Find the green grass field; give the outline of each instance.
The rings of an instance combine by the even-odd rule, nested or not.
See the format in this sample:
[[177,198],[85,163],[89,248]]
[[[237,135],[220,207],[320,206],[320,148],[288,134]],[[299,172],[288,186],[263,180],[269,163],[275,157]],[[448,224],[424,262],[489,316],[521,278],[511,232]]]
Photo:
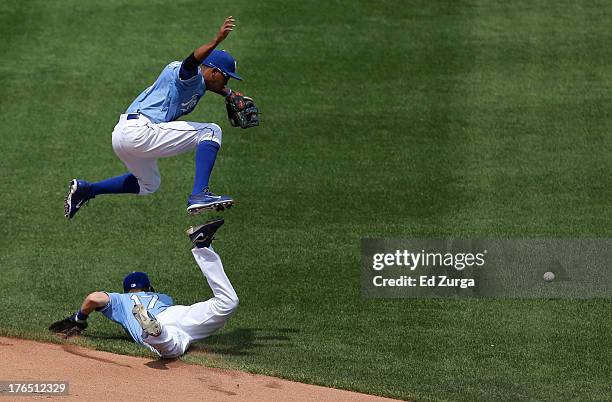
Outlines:
[[[64,219],[62,204],[68,181],[75,176],[96,181],[125,171],[111,149],[111,132],[119,116],[141,90],[152,83],[166,62],[183,59],[193,48],[210,40],[226,15],[236,16],[239,26],[222,47],[234,53],[244,82],[231,84],[255,98],[264,113],[262,126],[249,131],[230,128],[221,98],[208,94],[188,119],[217,122],[224,128],[224,143],[212,177],[212,190],[237,198],[237,206],[225,214],[226,223],[215,244],[241,300],[239,311],[218,334],[196,345],[185,361],[273,375],[294,380],[419,401],[526,400],[612,400],[610,369],[612,321],[610,300],[374,300],[361,298],[359,287],[360,238],[366,237],[610,237],[612,233],[611,139],[612,83],[612,3],[603,1],[298,1],[232,2],[225,6],[192,1],[5,1],[0,2],[0,116],[2,122],[0,334],[54,342],[45,327],[78,308],[84,295],[95,290],[120,291],[122,276],[133,270],[147,270],[158,290],[171,294],[179,304],[192,304],[211,295],[189,252],[190,244],[183,231],[200,220],[186,216],[185,202],[193,180],[193,153],[160,161],[161,191],[149,197],[101,196],[90,202],[71,222]],[[119,327],[96,315],[80,344],[113,352],[144,355],[148,352],[130,342]]]

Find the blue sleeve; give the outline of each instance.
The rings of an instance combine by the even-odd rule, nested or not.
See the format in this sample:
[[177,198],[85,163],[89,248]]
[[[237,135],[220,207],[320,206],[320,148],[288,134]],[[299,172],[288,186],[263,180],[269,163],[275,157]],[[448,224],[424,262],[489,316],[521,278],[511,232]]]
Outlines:
[[171,63],[168,67],[167,73],[171,75],[174,82],[175,87],[180,91],[185,90],[192,91],[202,85],[202,76],[199,69],[195,69],[195,74],[188,79],[181,79],[180,72],[182,65],[179,61]]
[[116,322],[122,322],[125,317],[123,306],[121,301],[120,294],[114,293],[104,292],[109,296],[110,300],[108,304],[104,307],[98,311],[104,315],[109,319]]
[[195,57],[193,52],[182,62],[179,72],[179,78],[182,80],[187,80],[198,74],[197,73],[197,69],[199,65],[199,61]]

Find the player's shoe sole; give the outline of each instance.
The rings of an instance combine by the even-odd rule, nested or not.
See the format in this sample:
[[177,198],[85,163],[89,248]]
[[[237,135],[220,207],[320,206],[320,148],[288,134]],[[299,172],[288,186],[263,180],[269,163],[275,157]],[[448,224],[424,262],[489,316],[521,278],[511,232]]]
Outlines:
[[235,201],[220,201],[208,204],[194,204],[190,205],[187,209],[187,213],[190,215],[197,215],[209,210],[218,212],[223,211],[232,207]]
[[136,304],[133,308],[132,313],[142,329],[147,335],[156,337],[160,335],[162,330],[161,325],[154,317],[152,317],[142,304]]
[[[80,190],[88,191],[87,190],[89,187],[89,183],[81,180],[81,186],[85,186],[84,190],[79,188],[79,180],[75,179],[70,181],[68,191],[65,197],[64,202],[64,213],[65,217],[69,219],[73,218],[78,211],[90,198],[82,195],[84,194],[76,194]],[[82,199],[77,199],[80,197]]]
[[208,221],[201,225],[189,228],[186,232],[195,247],[208,247],[211,245],[214,235],[219,228],[224,224],[224,218],[215,218]]
[[76,179],[74,179],[70,181],[68,191],[66,197],[65,195],[64,204],[64,213],[65,217],[70,218],[71,207],[72,197],[76,191],[77,187]]

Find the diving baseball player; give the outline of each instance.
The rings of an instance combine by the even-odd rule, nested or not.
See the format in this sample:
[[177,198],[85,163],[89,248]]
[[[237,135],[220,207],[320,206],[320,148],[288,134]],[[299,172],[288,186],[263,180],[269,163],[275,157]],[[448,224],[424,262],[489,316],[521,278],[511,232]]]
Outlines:
[[164,358],[173,358],[184,354],[192,342],[206,338],[223,326],[238,306],[238,298],[224,271],[220,257],[213,249],[211,245],[214,234],[223,223],[222,217],[208,221],[202,225],[190,228],[187,232],[194,246],[192,253],[197,263],[213,292],[212,299],[189,306],[174,305],[170,296],[155,292],[146,273],[142,272],[134,272],[127,275],[123,281],[124,293],[95,292],[88,295],[77,313],[52,324],[49,330],[66,338],[80,334],[87,326],[87,318],[92,312],[97,311],[118,324],[136,341]]
[[114,151],[128,169],[128,173],[97,182],[75,179],[71,180],[64,205],[65,216],[70,220],[87,201],[101,194],[129,193],[145,195],[155,192],[161,183],[157,162],[159,158],[170,157],[195,149],[195,175],[193,188],[187,202],[187,213],[196,214],[208,209],[221,210],[231,207],[234,201],[229,195],[216,195],[209,191],[209,180],[222,140],[222,130],[217,124],[182,121],[176,120],[190,113],[208,90],[225,97],[228,117],[232,125],[246,128],[259,125],[258,110],[252,99],[230,89],[227,85],[229,78],[242,80],[236,73],[236,60],[227,52],[215,49],[229,34],[236,25],[232,16],[226,18],[215,37],[212,41],[199,47],[184,60],[172,62],[165,67],[155,82],[141,93],[120,117],[112,134],[112,146]]

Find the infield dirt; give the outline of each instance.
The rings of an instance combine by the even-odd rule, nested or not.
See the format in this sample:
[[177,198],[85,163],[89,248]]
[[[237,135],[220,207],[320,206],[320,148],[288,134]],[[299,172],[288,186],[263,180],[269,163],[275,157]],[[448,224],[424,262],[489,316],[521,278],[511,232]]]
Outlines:
[[[388,399],[346,391],[288,381],[272,377],[186,364],[179,360],[154,360],[115,354],[83,348],[72,344],[49,344],[11,338],[0,337],[0,355],[2,359],[1,379],[8,381],[69,381],[69,396],[53,396],[59,400],[95,400],[99,401],[136,400],[159,401],[171,400],[190,401],[383,401],[391,401]],[[30,399],[47,399],[50,395],[35,395]],[[29,398],[19,397],[19,401]]]

